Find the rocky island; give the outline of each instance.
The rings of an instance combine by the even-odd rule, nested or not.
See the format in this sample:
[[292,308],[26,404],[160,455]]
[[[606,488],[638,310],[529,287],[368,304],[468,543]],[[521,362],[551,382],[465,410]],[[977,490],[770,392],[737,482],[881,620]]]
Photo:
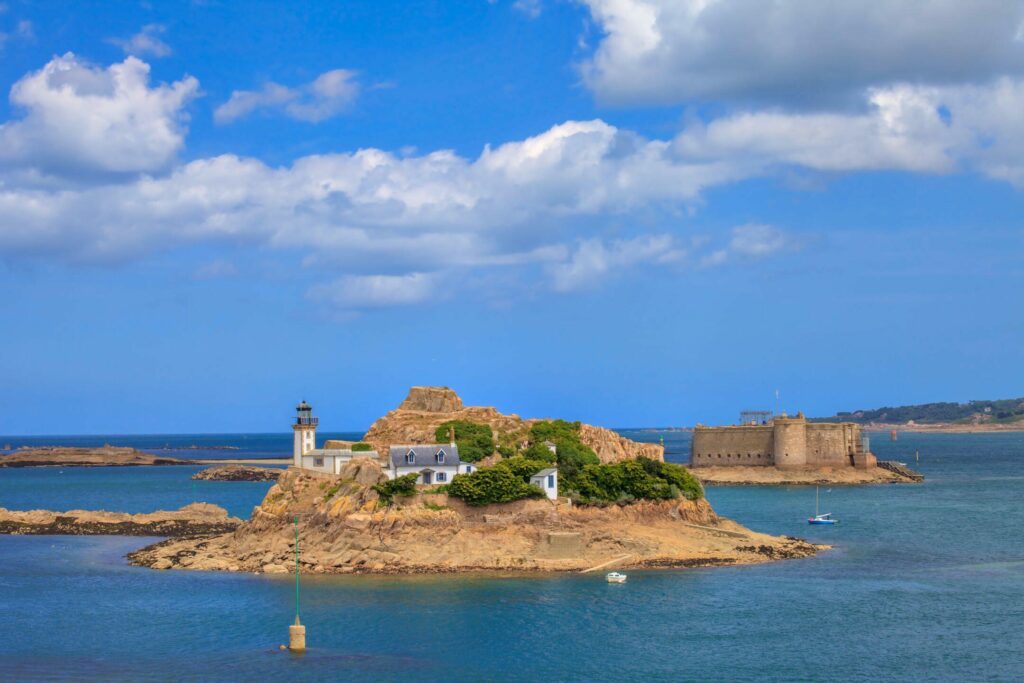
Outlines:
[[[324,449],[314,449],[308,435],[316,426],[308,404],[299,404],[296,425],[296,462],[323,468],[320,472],[300,464],[284,472],[249,519],[232,532],[204,538],[170,539],[130,554],[131,563],[151,567],[284,573],[294,562],[293,522],[297,519],[301,547],[300,570],[311,573],[409,573],[479,571],[582,571],[608,568],[681,567],[745,564],[813,555],[819,548],[799,539],[757,533],[716,515],[704,496],[699,482],[682,466],[663,462],[661,446],[634,442],[606,429],[559,420],[527,420],[489,408],[465,407],[452,390],[440,387],[413,387],[405,401],[374,424],[360,443],[327,442]],[[425,473],[457,466],[462,469],[451,479],[424,478]],[[433,465],[419,472],[422,453],[434,456]],[[335,457],[338,468],[313,461]],[[546,487],[558,477],[558,494]],[[447,432],[452,443],[437,443]]]
[[0,467],[92,467],[117,466],[189,465],[197,463],[189,460],[156,456],[130,447],[117,447],[107,445],[97,448],[75,447],[43,447],[31,448],[25,447],[5,455],[0,455]]
[[240,519],[229,517],[225,509],[218,506],[205,503],[195,503],[173,511],[132,514],[117,512],[78,510],[59,512],[46,510],[14,511],[0,508],[0,534],[23,535],[114,535],[179,537],[186,536],[207,536],[226,533],[235,529],[242,523]]
[[198,472],[191,477],[195,480],[218,481],[254,481],[258,482],[269,481],[276,481],[284,470],[269,468],[232,464],[209,467]]

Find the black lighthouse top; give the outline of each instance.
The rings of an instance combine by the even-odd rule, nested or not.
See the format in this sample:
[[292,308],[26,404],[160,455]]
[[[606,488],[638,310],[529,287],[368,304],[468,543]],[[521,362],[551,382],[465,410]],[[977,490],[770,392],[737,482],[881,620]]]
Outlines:
[[301,425],[316,426],[318,423],[318,418],[312,416],[312,408],[304,399],[296,408],[297,413],[296,422],[297,425]]

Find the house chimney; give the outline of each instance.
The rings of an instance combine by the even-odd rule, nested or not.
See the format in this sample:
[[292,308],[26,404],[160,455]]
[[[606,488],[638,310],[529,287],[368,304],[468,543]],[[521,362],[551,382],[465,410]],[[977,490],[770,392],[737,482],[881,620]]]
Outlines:
[[455,440],[455,430],[454,425],[450,425],[449,429],[450,445],[453,449],[456,445]]

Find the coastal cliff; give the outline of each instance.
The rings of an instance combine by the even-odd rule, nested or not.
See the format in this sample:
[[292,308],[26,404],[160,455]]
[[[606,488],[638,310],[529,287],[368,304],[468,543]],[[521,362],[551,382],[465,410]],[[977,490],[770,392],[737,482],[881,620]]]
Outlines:
[[444,493],[419,493],[385,504],[375,487],[387,480],[376,461],[356,457],[336,476],[286,470],[250,519],[232,532],[205,539],[171,539],[129,554],[130,563],[157,568],[177,568],[285,573],[294,562],[293,519],[299,517],[300,571],[312,573],[403,573],[485,571],[577,571],[605,565],[620,567],[676,567],[744,564],[813,555],[818,548],[801,540],[759,534],[716,515],[706,500],[637,501],[626,505],[574,506],[563,500],[532,499],[474,508]]
[[[514,414],[503,414],[493,407],[465,406],[457,393],[446,387],[411,387],[406,399],[396,408],[377,420],[366,433],[364,441],[371,444],[378,453],[386,454],[391,444],[435,443],[435,429],[446,422],[460,420],[488,425],[493,431],[497,440],[524,438],[532,424],[543,421],[539,419],[524,419]],[[609,463],[642,457],[663,461],[664,450],[660,445],[635,442],[605,428],[582,424],[579,431],[580,441],[594,450],[601,462]],[[343,443],[328,441],[324,447],[343,447]]]

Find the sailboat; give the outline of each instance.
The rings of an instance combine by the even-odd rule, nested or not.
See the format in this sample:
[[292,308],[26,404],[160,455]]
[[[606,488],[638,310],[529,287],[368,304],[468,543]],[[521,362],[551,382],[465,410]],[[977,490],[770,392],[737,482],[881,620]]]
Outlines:
[[838,520],[833,519],[831,513],[819,514],[819,487],[816,486],[816,498],[815,515],[807,520],[809,524],[815,524],[819,525],[824,524],[836,524]]

